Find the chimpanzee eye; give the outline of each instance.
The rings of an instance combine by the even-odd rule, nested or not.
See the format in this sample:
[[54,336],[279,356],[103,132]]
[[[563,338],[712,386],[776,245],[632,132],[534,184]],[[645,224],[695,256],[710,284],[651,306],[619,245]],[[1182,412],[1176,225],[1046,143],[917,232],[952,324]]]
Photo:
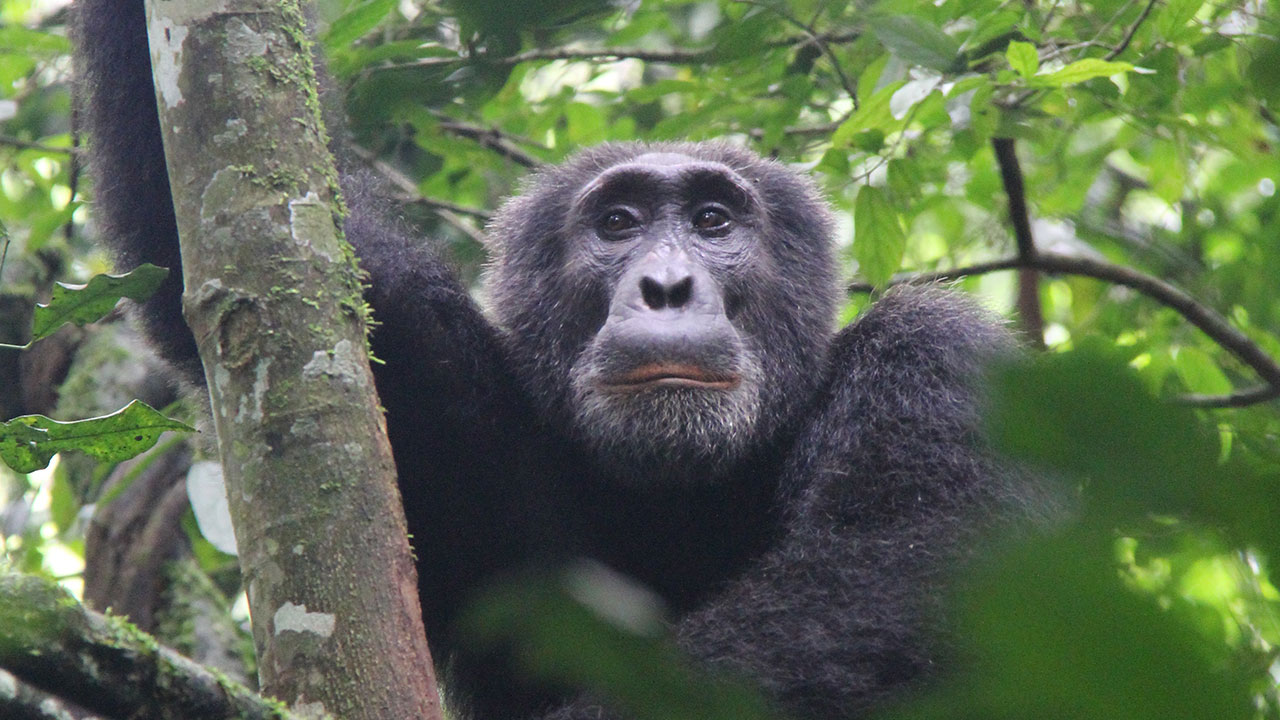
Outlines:
[[700,209],[694,216],[693,224],[696,229],[706,231],[723,230],[727,228],[730,221],[728,216],[724,211],[711,207]]
[[623,210],[611,210],[602,219],[601,226],[604,230],[610,233],[620,233],[634,228],[639,224],[634,215],[627,211]]

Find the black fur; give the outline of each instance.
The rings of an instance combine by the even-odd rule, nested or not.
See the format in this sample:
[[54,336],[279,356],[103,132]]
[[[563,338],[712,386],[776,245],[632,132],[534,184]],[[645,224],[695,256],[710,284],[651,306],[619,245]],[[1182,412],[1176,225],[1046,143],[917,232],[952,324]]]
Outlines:
[[[984,358],[1011,346],[1005,331],[957,296],[932,288],[887,294],[855,324],[833,336],[830,327],[837,295],[828,214],[808,180],[744,150],[718,144],[632,145],[597,147],[531,179],[524,193],[506,205],[491,228],[496,258],[487,279],[496,319],[490,323],[431,247],[417,240],[376,199],[371,180],[348,174],[343,183],[351,213],[345,229],[370,276],[369,299],[378,321],[373,350],[386,364],[375,367],[419,563],[421,595],[432,651],[444,665],[453,708],[483,718],[518,718],[551,711],[559,718],[595,716],[596,710],[583,703],[554,708],[556,693],[513,681],[500,657],[475,653],[454,635],[458,610],[486,580],[523,566],[588,556],[646,583],[672,607],[679,643],[708,666],[738,670],[759,681],[782,706],[808,718],[854,718],[878,700],[929,674],[942,649],[931,624],[943,572],[989,521],[1025,513],[1027,492],[979,450],[974,382]],[[610,361],[597,339],[631,258],[584,255],[574,198],[604,171],[651,157],[658,152],[726,168],[756,200],[737,263],[700,259],[741,341],[729,342],[746,399],[718,402],[670,392],[668,404],[626,406],[592,397],[586,377]],[[164,355],[197,384],[202,376],[190,334],[182,321],[176,235],[149,72],[141,0],[79,0],[76,43],[95,180],[95,219],[124,267],[147,261],[173,268],[170,282],[139,313]]]

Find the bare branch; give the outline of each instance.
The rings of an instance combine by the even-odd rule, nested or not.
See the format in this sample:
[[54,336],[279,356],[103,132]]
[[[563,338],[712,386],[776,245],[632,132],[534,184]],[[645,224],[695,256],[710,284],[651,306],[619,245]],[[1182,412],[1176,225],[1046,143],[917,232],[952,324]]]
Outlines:
[[457,215],[472,217],[484,223],[488,222],[492,218],[492,213],[488,211],[458,204],[443,200],[419,195],[403,198],[406,202],[426,207],[438,213],[448,212]]
[[778,5],[761,3],[754,0],[734,0],[739,3],[761,7],[767,11],[774,13],[784,20],[801,30],[804,34],[803,39],[798,44],[812,43],[816,45],[822,54],[826,56],[831,64],[839,82],[849,97],[856,111],[860,107],[855,85],[846,74],[838,58],[830,48],[826,40],[810,24],[806,24],[798,18],[787,12]]
[[1113,60],[1125,51],[1131,42],[1137,31],[1153,10],[1156,0],[1149,0],[1137,19],[1129,28],[1119,45],[1106,54],[1105,59],[1109,61]]
[[991,140],[1008,200],[1008,210],[1015,237],[1017,253],[1022,265],[1018,274],[1016,307],[1023,332],[1033,346],[1040,349],[1044,349],[1044,320],[1039,294],[1040,282],[1039,273],[1031,267],[1037,254],[1032,233],[1026,200],[1023,176],[1017,156],[1014,139],[997,137]]
[[12,147],[20,149],[30,149],[52,154],[61,154],[74,155],[80,152],[79,148],[55,146],[25,140],[10,136],[0,136],[0,145]]
[[[1223,317],[1182,290],[1160,279],[1128,267],[1090,258],[1038,253],[1029,265],[1021,258],[1011,258],[943,271],[900,275],[890,280],[889,285],[936,282],[1006,270],[1028,268],[1048,273],[1084,276],[1131,288],[1174,310],[1226,350],[1257,372],[1266,385],[1222,396],[1188,395],[1176,399],[1180,402],[1198,407],[1238,407],[1280,397],[1280,365],[1242,332],[1235,328]],[[874,288],[864,283],[849,285],[850,293],[869,293]]]
[[[679,48],[656,50],[637,48],[576,48],[555,47],[551,48],[539,48],[508,56],[493,56],[482,54],[472,56],[430,57],[409,62],[380,65],[369,70],[377,72],[452,65],[469,62],[483,62],[496,65],[514,65],[531,61],[570,60],[599,61],[606,62],[632,59],[661,64],[697,64],[710,60],[716,48],[689,49]],[[860,36],[859,32],[847,30],[839,32],[806,34],[767,42],[765,46],[769,48],[788,47],[815,41],[836,44],[851,42]]]
[[473,227],[458,216],[463,215],[475,218],[486,224],[491,217],[491,212],[421,195],[415,182],[397,169],[378,158],[370,151],[362,147],[351,145],[348,150],[367,164],[402,193],[398,199],[407,204],[418,204],[429,208],[444,220],[483,245],[483,238]]
[[440,116],[440,129],[455,135],[473,140],[524,167],[531,169],[540,168],[546,163],[522,149],[506,134],[495,128],[478,126]]
[[1225,395],[1186,394],[1175,398],[1177,402],[1188,406],[1208,409],[1219,408],[1240,408],[1272,400],[1280,396],[1280,385],[1262,385],[1238,391]]

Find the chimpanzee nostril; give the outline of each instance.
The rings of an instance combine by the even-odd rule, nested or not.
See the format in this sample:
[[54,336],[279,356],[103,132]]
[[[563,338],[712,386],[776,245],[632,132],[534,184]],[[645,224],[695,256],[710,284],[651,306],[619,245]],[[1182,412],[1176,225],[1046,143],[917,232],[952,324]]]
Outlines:
[[687,275],[681,279],[669,284],[665,284],[649,276],[642,277],[640,281],[640,287],[642,298],[646,306],[653,310],[657,310],[669,307],[675,309],[681,308],[688,304],[692,296],[693,278]]
[[691,275],[686,277],[670,286],[667,292],[667,300],[669,305],[674,308],[679,308],[685,306],[690,300],[692,293],[693,279]]
[[651,309],[657,310],[664,308],[667,302],[666,295],[662,286],[659,282],[650,277],[646,276],[641,278],[640,282],[640,286],[643,302]]

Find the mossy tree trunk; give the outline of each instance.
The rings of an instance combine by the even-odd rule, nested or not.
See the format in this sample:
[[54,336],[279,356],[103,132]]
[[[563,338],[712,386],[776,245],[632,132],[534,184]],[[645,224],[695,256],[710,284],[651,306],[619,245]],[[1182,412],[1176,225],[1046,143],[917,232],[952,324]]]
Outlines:
[[341,718],[437,718],[439,710],[393,463],[368,363],[364,308],[353,255],[341,235],[341,205],[332,158],[328,154],[302,12],[295,0],[148,0],[148,24],[153,67],[184,264],[184,313],[199,342],[249,601],[263,690],[310,717],[328,713]]

